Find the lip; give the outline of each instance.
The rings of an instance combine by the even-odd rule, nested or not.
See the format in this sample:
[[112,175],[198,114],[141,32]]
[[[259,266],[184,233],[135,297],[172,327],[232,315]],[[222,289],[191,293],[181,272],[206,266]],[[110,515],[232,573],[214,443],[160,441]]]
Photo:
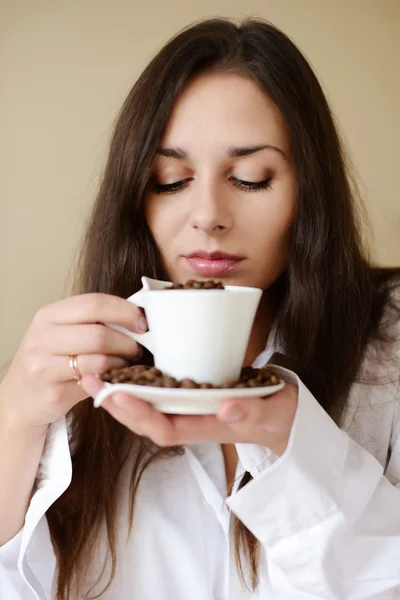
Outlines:
[[199,250],[183,257],[191,268],[198,274],[207,277],[217,276],[222,276],[233,269],[245,259],[243,257],[219,251],[210,253]]
[[221,259],[234,260],[239,261],[245,258],[242,256],[235,255],[220,251],[211,252],[211,253],[205,251],[197,250],[185,256],[185,258],[201,258],[209,260],[223,260]]

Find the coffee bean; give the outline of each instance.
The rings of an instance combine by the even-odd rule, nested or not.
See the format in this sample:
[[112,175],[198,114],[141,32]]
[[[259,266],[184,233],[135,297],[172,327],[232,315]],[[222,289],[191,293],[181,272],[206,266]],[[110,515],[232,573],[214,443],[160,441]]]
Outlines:
[[152,375],[157,377],[162,376],[162,372],[154,366],[149,368],[148,373]]
[[179,387],[176,379],[172,377],[163,375],[159,381],[162,387],[170,388],[174,388]]
[[197,387],[196,383],[192,380],[188,379],[184,379],[180,382],[180,386],[181,388],[192,389],[197,388]]
[[199,281],[191,279],[187,281],[184,285],[180,283],[173,283],[173,285],[165,289],[169,290],[196,289],[196,290],[203,289],[208,289],[206,290],[215,289],[224,289],[223,283],[212,281],[214,280]]
[[242,389],[275,385],[279,383],[279,378],[269,368],[257,369],[250,367],[246,367],[242,369],[240,377],[237,382],[226,382],[222,385],[214,385],[205,382],[198,384],[194,381],[187,378],[179,381],[172,377],[162,373],[160,370],[153,366],[139,365],[136,364],[120,368],[114,368],[101,376],[101,380],[111,383],[124,383],[161,388],[204,389]]
[[122,374],[116,375],[116,378],[119,383],[129,382],[130,381],[130,377],[129,374],[124,373],[120,373]]
[[153,371],[152,373],[149,369],[149,371],[142,372],[140,375],[140,378],[146,381],[152,381],[157,377]]
[[251,388],[255,387],[259,387],[260,386],[260,382],[255,378],[248,380],[247,385],[247,387]]

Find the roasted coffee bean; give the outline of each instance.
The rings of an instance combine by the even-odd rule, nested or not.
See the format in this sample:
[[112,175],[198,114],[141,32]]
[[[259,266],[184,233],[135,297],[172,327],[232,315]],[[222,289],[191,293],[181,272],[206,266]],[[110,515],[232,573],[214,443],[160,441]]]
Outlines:
[[197,290],[202,289],[208,289],[206,290],[215,289],[224,289],[224,285],[220,282],[216,282],[212,280],[201,281],[193,280],[192,279],[187,281],[184,285],[180,283],[173,283],[173,285],[166,289],[170,290],[195,289]]
[[270,368],[256,369],[250,367],[246,367],[242,369],[240,377],[237,382],[227,382],[223,385],[216,385],[214,386],[210,383],[202,383],[198,384],[188,378],[178,381],[174,378],[163,374],[160,370],[153,366],[139,365],[133,365],[125,367],[112,369],[108,372],[103,374],[101,380],[111,383],[125,383],[162,388],[203,389],[241,389],[268,386],[279,384],[279,379],[276,375]]
[[161,385],[161,387],[171,388],[175,388],[179,387],[178,383],[176,379],[172,377],[165,375],[161,377],[159,381]]
[[155,376],[159,377],[163,375],[161,371],[155,367],[154,366],[149,368],[148,373],[154,376]]
[[253,388],[254,387],[260,387],[260,383],[257,379],[253,378],[253,379],[248,380],[247,385],[247,387]]
[[153,372],[149,371],[146,371],[140,374],[140,378],[146,381],[152,381],[158,376]]
[[197,388],[197,384],[192,380],[188,379],[184,379],[180,382],[180,386],[181,388],[192,389]]
[[136,375],[136,373],[139,374],[147,370],[145,365],[134,365],[131,367],[126,367],[126,369],[131,369]]

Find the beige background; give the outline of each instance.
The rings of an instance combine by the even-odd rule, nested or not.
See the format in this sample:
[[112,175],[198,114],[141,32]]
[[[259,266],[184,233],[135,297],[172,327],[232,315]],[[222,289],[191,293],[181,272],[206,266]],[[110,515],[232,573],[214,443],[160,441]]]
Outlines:
[[292,37],[312,63],[328,95],[359,174],[361,190],[371,218],[374,236],[373,255],[381,263],[400,264],[400,206],[398,190],[398,166],[400,90],[399,76],[400,52],[400,0],[203,0],[199,2],[191,0],[0,0],[0,229],[1,323],[0,366],[6,367],[37,308],[69,293],[74,256],[84,221],[93,200],[113,120],[129,88],[152,55],[171,35],[191,21],[210,16],[261,16],[270,20]]

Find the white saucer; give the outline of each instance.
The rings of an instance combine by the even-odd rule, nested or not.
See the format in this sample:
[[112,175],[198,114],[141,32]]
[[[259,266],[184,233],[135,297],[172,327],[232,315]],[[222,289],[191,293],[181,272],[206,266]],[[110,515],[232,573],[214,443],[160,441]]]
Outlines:
[[219,406],[225,398],[268,396],[280,390],[284,387],[285,383],[281,381],[279,384],[272,386],[264,386],[255,388],[197,389],[167,388],[144,386],[129,384],[115,384],[105,383],[104,387],[95,398],[94,406],[98,407],[110,395],[116,392],[120,392],[129,393],[150,403],[158,410],[163,413],[196,415],[203,414],[215,414]]

